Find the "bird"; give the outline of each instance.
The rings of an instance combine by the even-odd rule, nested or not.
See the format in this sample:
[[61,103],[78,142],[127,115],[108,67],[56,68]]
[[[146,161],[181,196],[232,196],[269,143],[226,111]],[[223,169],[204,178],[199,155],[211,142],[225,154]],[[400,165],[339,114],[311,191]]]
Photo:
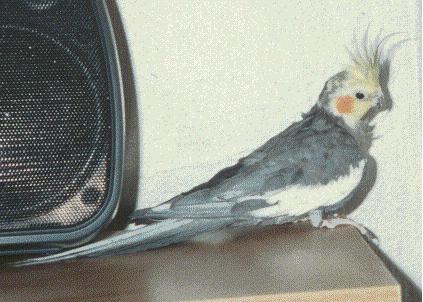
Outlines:
[[23,266],[57,262],[83,257],[96,257],[140,252],[190,240],[206,234],[229,228],[238,229],[277,224],[290,224],[300,221],[309,221],[313,226],[332,228],[344,224],[355,225],[363,235],[369,236],[372,232],[345,216],[352,211],[363,201],[375,182],[377,165],[369,150],[374,139],[373,134],[374,126],[370,123],[380,112],[392,109],[392,100],[388,87],[391,60],[396,44],[388,49],[386,43],[395,33],[370,39],[367,30],[361,41],[353,40],[353,48],[346,48],[351,62],[339,72],[330,77],[324,84],[315,104],[297,121],[233,165],[222,170],[209,180],[156,206],[137,210],[131,215],[129,223],[137,225],[120,234],[76,248],[53,254],[15,262],[14,266]]

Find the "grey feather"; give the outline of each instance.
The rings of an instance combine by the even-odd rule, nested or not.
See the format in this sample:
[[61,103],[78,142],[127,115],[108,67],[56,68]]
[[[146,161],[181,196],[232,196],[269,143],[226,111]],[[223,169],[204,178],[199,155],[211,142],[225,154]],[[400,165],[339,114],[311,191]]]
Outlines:
[[200,234],[229,226],[242,226],[291,222],[308,213],[303,213],[293,217],[281,212],[278,217],[252,217],[251,212],[270,206],[265,200],[248,196],[260,196],[269,191],[280,190],[293,185],[309,186],[319,184],[326,184],[348,174],[351,166],[355,167],[369,156],[358,144],[353,135],[335,118],[327,114],[318,106],[314,106],[302,119],[268,141],[249,155],[239,160],[237,164],[218,173],[207,182],[175,197],[157,207],[139,210],[134,213],[132,220],[137,222],[158,221],[153,224],[132,230],[105,240],[61,253],[17,263],[16,265],[28,265],[54,262],[81,257],[89,257],[136,252],[164,246],[183,241]]
[[[354,137],[334,118],[315,105],[312,110],[303,116],[303,120],[294,124],[281,133],[275,136],[249,155],[241,159],[233,166],[225,169],[218,173],[207,182],[179,195],[156,207],[136,211],[132,216],[132,220],[138,222],[154,221],[167,219],[233,218],[243,224],[257,223],[251,215],[251,211],[270,206],[264,200],[248,199],[249,196],[262,195],[269,191],[280,190],[293,185],[301,185],[306,186],[320,184],[326,184],[348,174],[351,166],[356,168],[359,162],[367,158],[368,154],[360,148]],[[282,213],[284,221],[294,220],[298,217],[287,217]]]
[[103,256],[111,254],[117,255],[143,251],[161,247],[186,240],[194,236],[207,232],[218,230],[232,223],[232,219],[221,219],[173,220],[169,219],[158,223],[133,230],[129,230],[121,234],[113,236],[104,240],[86,245],[82,247],[44,257],[36,258],[13,263],[13,265],[18,267],[22,266],[52,263],[82,257],[90,257]]

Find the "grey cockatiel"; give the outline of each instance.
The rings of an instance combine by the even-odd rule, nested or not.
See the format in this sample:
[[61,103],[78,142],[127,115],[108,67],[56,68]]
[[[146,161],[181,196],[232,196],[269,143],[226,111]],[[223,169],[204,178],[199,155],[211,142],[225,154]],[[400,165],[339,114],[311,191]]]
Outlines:
[[362,200],[372,185],[375,177],[375,162],[368,151],[372,141],[372,127],[368,124],[378,112],[391,108],[391,99],[387,88],[389,71],[389,52],[381,50],[385,39],[369,42],[366,33],[361,49],[357,48],[351,53],[352,65],[333,76],[326,82],[317,102],[303,118],[272,138],[263,145],[231,167],[224,169],[208,181],[155,207],[136,211],[132,216],[132,221],[143,225],[107,239],[61,253],[16,263],[22,265],[54,262],[73,258],[137,252],[160,247],[187,240],[198,235],[228,227],[244,227],[262,224],[281,224],[310,219],[313,225],[333,227],[339,224],[353,222],[336,216],[350,211]]

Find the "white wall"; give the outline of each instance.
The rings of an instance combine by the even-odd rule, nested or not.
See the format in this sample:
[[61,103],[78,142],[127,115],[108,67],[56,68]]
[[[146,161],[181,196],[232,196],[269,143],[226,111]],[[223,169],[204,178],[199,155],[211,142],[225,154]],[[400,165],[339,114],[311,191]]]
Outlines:
[[378,178],[375,186],[365,202],[352,216],[372,229],[379,237],[383,250],[417,283],[421,283],[421,173],[421,110],[419,82],[419,13],[418,1],[360,1],[242,1],[238,0],[218,1],[161,1],[119,0],[118,4],[124,21],[134,64],[143,128],[143,158],[140,207],[155,205],[206,180],[218,171],[252,150],[289,125],[313,105],[326,79],[340,70],[349,61],[343,47],[350,45],[354,30],[361,35],[369,24],[374,34],[381,28],[387,33],[401,31],[412,39],[397,54],[394,60],[390,87],[394,102],[394,111],[377,118],[376,135],[383,136],[374,142],[371,152],[378,161]]

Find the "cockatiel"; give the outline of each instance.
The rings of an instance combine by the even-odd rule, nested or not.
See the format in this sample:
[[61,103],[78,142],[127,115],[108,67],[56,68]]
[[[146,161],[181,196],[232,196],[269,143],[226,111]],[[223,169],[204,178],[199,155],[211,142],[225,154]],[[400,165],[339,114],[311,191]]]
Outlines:
[[[373,127],[368,124],[378,112],[392,108],[392,103],[388,88],[389,66],[391,53],[383,47],[389,35],[382,39],[369,40],[366,32],[361,44],[353,41],[356,47],[350,52],[351,65],[327,80],[315,104],[308,113],[303,114],[302,120],[293,124],[234,165],[222,170],[208,181],[155,207],[134,211],[131,222],[146,224],[107,239],[53,255],[21,261],[15,266],[55,262],[80,257],[88,257],[138,252],[188,240],[204,233],[231,227],[241,228],[269,224],[285,224],[308,219],[313,225],[331,227],[341,224],[356,224],[337,215],[347,213],[354,209],[372,187],[375,176],[376,166],[368,151],[371,145]],[[365,234],[366,229],[357,224],[358,228]]]

